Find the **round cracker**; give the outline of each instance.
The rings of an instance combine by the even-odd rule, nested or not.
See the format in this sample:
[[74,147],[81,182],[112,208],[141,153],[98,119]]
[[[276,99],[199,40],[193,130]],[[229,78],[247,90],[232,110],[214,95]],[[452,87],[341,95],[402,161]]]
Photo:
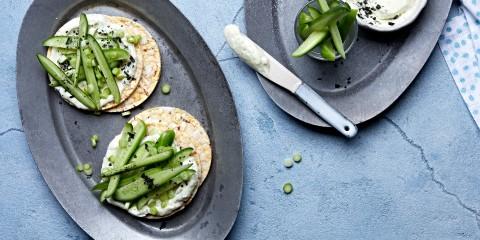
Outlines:
[[[101,110],[105,110],[113,108],[119,105],[131,96],[137,88],[139,84],[142,77],[142,72],[144,68],[143,50],[139,43],[135,48],[137,55],[136,63],[137,65],[134,78],[129,83],[120,93],[121,98],[120,103],[111,102],[103,106]],[[127,35],[139,34],[133,24],[140,25],[135,22],[127,18],[120,17],[115,17],[101,14],[88,14],[87,18],[92,15],[96,15],[101,16],[106,18],[114,24],[128,26],[125,29]],[[48,48],[47,53],[47,58],[51,58],[53,48]],[[62,31],[62,26],[55,35],[61,35]],[[68,98],[64,98],[69,104],[76,107],[75,105],[70,102]],[[75,21],[79,22],[79,16],[69,21]],[[120,22],[118,18],[122,18],[124,20]],[[148,36],[150,34],[147,32]],[[142,34],[142,38],[144,37]],[[147,37],[147,35],[144,36]]]
[[124,17],[111,17],[122,23],[129,26],[128,29],[133,31],[133,33],[142,36],[142,40],[137,46],[138,49],[142,51],[143,61],[143,69],[139,84],[133,93],[123,102],[117,106],[107,110],[107,112],[123,112],[132,109],[141,104],[152,94],[160,79],[161,67],[161,58],[158,46],[155,40],[152,36],[143,26]]
[[148,130],[153,129],[156,131],[164,131],[171,129],[175,131],[175,138],[174,143],[182,148],[189,147],[193,147],[194,151],[192,154],[200,169],[201,173],[200,186],[207,177],[211,165],[212,155],[210,140],[205,130],[197,119],[187,112],[181,109],[172,107],[156,107],[143,111],[134,117],[129,121],[134,121],[139,119],[144,121],[148,128]]

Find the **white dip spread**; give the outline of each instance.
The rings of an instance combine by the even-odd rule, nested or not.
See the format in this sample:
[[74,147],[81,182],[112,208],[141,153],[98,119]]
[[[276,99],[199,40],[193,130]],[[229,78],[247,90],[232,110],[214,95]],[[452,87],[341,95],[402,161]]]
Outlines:
[[237,25],[231,24],[225,27],[224,31],[224,35],[228,44],[236,53],[242,60],[255,70],[263,75],[268,73],[269,67],[269,61],[263,50],[259,47],[251,40],[248,37],[241,33]]
[[[195,192],[199,183],[199,170],[195,160],[192,156],[184,160],[184,164],[193,164],[189,169],[195,170],[195,174],[191,176],[190,180],[182,184],[176,188],[174,197],[168,200],[166,206],[162,207],[160,199],[155,201],[155,206],[157,210],[157,214],[153,217],[162,217],[167,216],[179,209],[183,208],[185,204],[192,196]],[[138,217],[145,217],[150,214],[150,207],[146,205],[140,209],[136,209],[138,208],[130,202],[124,203],[117,201],[112,198],[108,198],[107,201],[111,204],[126,210],[131,214]],[[121,135],[117,135],[110,143],[107,149],[107,151],[102,164],[102,170],[110,167],[108,158],[117,152],[119,142]],[[160,135],[158,134],[154,134],[145,137],[142,142],[143,143],[150,141],[156,142]]]
[[428,0],[344,0],[354,8],[359,9],[357,19],[360,24],[369,28],[380,31],[391,31],[399,29],[413,22],[425,6]]

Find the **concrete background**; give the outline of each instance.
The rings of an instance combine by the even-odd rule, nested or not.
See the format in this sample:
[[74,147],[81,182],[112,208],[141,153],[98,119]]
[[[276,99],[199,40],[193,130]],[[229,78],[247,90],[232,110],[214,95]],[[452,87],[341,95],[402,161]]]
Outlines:
[[[242,206],[236,223],[230,235],[230,239],[480,239],[480,179],[478,175],[480,150],[478,143],[480,132],[473,122],[449,73],[440,51],[436,48],[429,61],[414,83],[393,107],[377,119],[361,127],[359,136],[350,141],[340,137],[310,130],[289,117],[275,106],[262,89],[253,72],[232,55],[222,36],[222,29],[225,24],[234,22],[244,27],[243,0],[216,1],[176,0],[174,2],[196,27],[217,57],[232,89],[240,119],[245,152],[245,176]],[[22,19],[32,0],[3,0],[0,4],[0,116],[0,233],[3,239],[88,239],[87,235],[71,220],[52,195],[38,171],[29,151],[22,129],[16,100],[15,79],[15,53],[17,37]],[[287,171],[282,165],[282,161],[296,151],[302,151],[304,160]],[[286,180],[294,184],[294,192],[289,196],[282,194],[281,187]]]

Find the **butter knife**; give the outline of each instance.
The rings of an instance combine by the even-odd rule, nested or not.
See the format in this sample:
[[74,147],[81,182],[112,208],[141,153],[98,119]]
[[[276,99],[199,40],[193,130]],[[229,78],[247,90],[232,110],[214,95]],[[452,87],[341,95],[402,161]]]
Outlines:
[[357,134],[358,130],[354,124],[326,102],[325,100],[310,87],[295,75],[249,38],[240,32],[238,26],[232,24],[225,26],[224,33],[227,42],[233,50],[239,57],[243,61],[256,71],[266,78],[291,92],[297,97],[314,112],[325,121],[345,136],[351,138]]

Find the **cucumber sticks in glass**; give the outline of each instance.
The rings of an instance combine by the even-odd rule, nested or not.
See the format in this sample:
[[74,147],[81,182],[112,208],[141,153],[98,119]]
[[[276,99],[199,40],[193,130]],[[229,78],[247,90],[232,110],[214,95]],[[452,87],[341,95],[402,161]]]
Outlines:
[[298,15],[296,22],[296,33],[303,41],[297,49],[292,54],[293,57],[301,57],[307,54],[317,47],[319,47],[320,53],[323,59],[329,61],[335,61],[337,52],[344,60],[346,57],[344,40],[351,30],[355,20],[357,11],[353,9],[346,3],[335,0],[330,1],[324,0],[318,0],[309,3]]

